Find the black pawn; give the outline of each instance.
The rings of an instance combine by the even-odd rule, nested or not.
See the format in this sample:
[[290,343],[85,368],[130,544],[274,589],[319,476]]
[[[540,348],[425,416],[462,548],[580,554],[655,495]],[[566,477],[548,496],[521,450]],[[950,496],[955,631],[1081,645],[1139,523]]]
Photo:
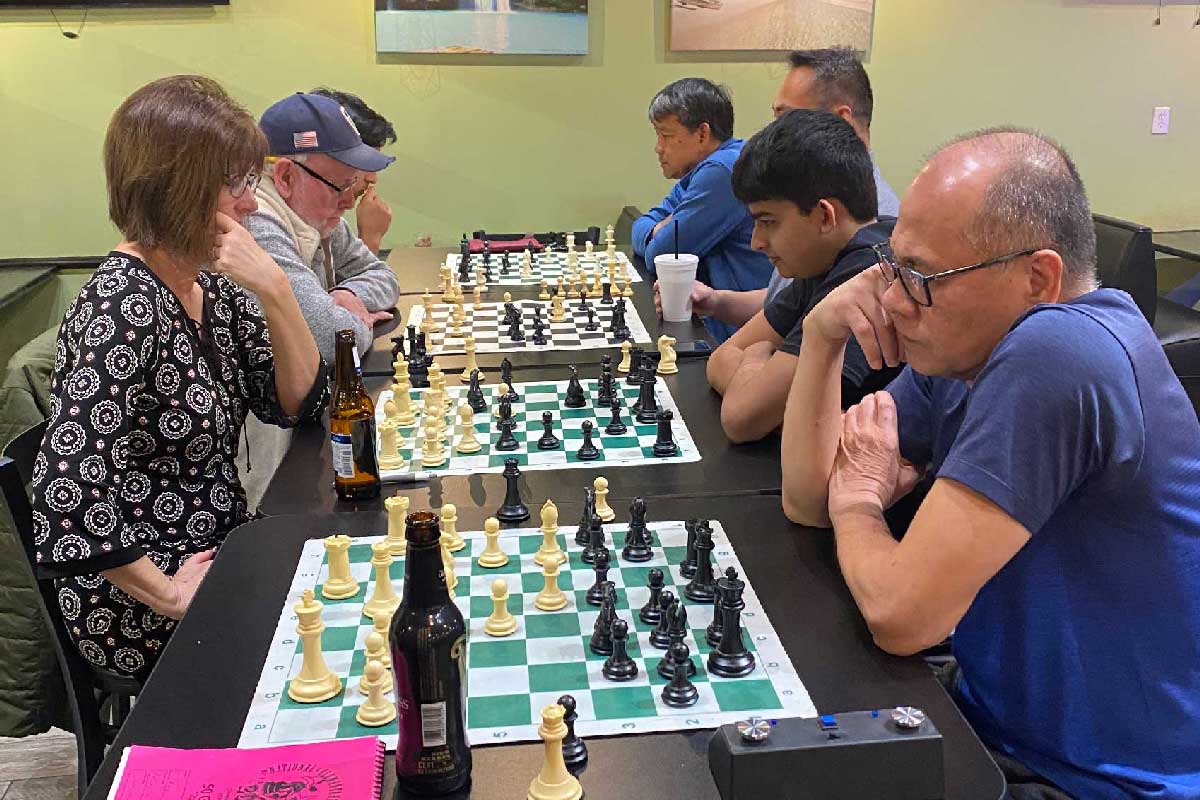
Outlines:
[[602,288],[602,297],[600,301],[603,304],[612,304],[614,301],[611,292],[611,286],[608,282],[604,282]]
[[577,457],[581,460],[586,461],[595,460],[600,457],[600,451],[595,445],[592,439],[593,425],[590,420],[585,420],[582,424],[583,441],[582,445],[577,452]]
[[682,667],[691,663],[689,648],[685,643],[679,642],[672,646],[666,658],[670,658],[673,665],[671,681],[663,687],[661,697],[666,705],[676,708],[684,708],[694,705],[698,700],[698,690],[690,680],[691,673]]
[[578,717],[575,699],[570,695],[563,695],[556,701],[564,710],[563,721],[567,729],[567,734],[562,741],[563,755],[568,770],[573,773],[581,770],[587,765],[588,754],[585,742],[575,734],[575,723]]
[[633,562],[642,562],[650,560],[653,555],[651,544],[648,535],[648,530],[645,523],[646,505],[643,498],[637,496],[630,507],[631,520],[627,530],[625,545],[622,551],[622,556],[625,560]]
[[610,555],[608,551],[602,520],[592,507],[588,527],[588,541],[581,555],[583,563],[593,563],[600,553],[603,553],[607,561]]
[[680,574],[684,577],[690,579],[695,576],[697,565],[695,544],[697,533],[697,527],[701,524],[701,520],[694,518],[687,520],[684,524],[687,536],[684,560],[679,564]]
[[517,450],[520,446],[520,442],[514,436],[515,423],[512,419],[511,404],[506,400],[500,400],[500,415],[498,424],[501,434],[495,446],[496,450],[503,451]]
[[533,333],[531,340],[534,345],[545,345],[548,341],[545,335],[545,324],[540,317],[535,317]]
[[708,660],[708,671],[720,677],[731,678],[743,677],[755,670],[755,658],[743,642],[740,615],[745,606],[742,596],[745,586],[732,566],[726,570],[725,576],[718,582],[720,601],[718,605],[721,613],[721,639],[715,649],[710,652]]
[[[687,624],[687,609],[678,600],[673,604],[669,632],[669,638],[670,646],[683,643],[688,633]],[[657,670],[662,677],[670,678],[676,666],[672,659],[665,657],[660,660]],[[689,676],[696,674],[696,665],[689,659],[685,665]]]
[[500,365],[501,381],[511,387],[513,383],[513,376],[512,374],[513,366],[510,360],[506,356],[502,360]]
[[470,381],[468,391],[466,397],[468,404],[475,413],[486,413],[488,409],[486,398],[481,388],[478,370],[472,370],[470,377]]
[[715,592],[716,579],[713,572],[712,553],[714,546],[712,539],[712,532],[707,522],[696,526],[695,552],[696,562],[696,568],[694,576],[684,588],[684,595],[689,599],[699,603],[708,603],[713,601]]
[[658,649],[667,649],[670,644],[670,631],[673,613],[677,605],[673,591],[664,588],[659,597],[659,618],[653,631],[649,635],[649,641],[652,646]]
[[678,453],[678,447],[673,438],[672,426],[673,412],[669,409],[661,409],[656,414],[657,429],[655,442],[652,449],[652,454],[656,457],[672,457]]
[[500,270],[500,275],[508,275],[511,267],[509,253],[507,252],[503,252]]
[[601,606],[606,592],[605,587],[609,570],[609,556],[606,549],[595,553],[593,561],[593,567],[595,578],[593,585],[586,591],[585,600],[589,605]]
[[495,515],[501,522],[519,522],[529,519],[530,511],[521,499],[518,482],[520,475],[517,458],[508,457],[504,461],[504,469],[502,474],[506,481],[506,489],[504,502]]
[[660,599],[664,583],[664,572],[658,568],[651,568],[648,574],[648,585],[650,593],[648,601],[639,611],[639,617],[645,624],[657,624],[662,614],[660,606]]
[[543,435],[538,439],[537,446],[539,450],[553,450],[560,448],[560,439],[553,433],[553,414],[549,411],[544,411],[542,417]]
[[510,324],[507,334],[510,340],[514,342],[521,342],[525,340],[522,323],[523,319],[519,312],[517,311]]
[[598,389],[596,399],[598,404],[602,406],[609,406],[615,394],[614,382],[612,377],[610,365],[601,365],[601,372],[598,384]]
[[598,330],[599,328],[595,320],[595,313],[593,308],[590,306],[586,308],[587,320],[584,329],[589,332]]
[[[706,642],[713,648],[717,647],[722,637],[722,624],[721,613],[722,591],[719,581],[717,587],[714,593],[713,620],[706,628],[705,637]],[[728,569],[733,570],[732,566]]]
[[570,376],[563,405],[568,408],[582,408],[587,406],[587,399],[578,377],[578,370],[574,365],[570,365]]
[[580,522],[576,530],[575,539],[576,544],[586,548],[590,542],[590,527],[591,517],[595,510],[595,503],[594,488],[590,486],[585,488],[585,500],[581,517]]
[[586,292],[581,290],[579,294],[579,301],[578,310],[583,311],[588,310],[589,306],[586,299]]
[[610,421],[605,428],[605,433],[612,436],[617,436],[627,433],[627,427],[621,418],[621,412],[622,404],[619,397],[614,396],[611,401],[610,405],[612,416]]
[[616,618],[615,605],[615,589],[610,582],[606,587],[606,591],[599,615],[597,617],[589,646],[593,653],[600,655],[610,655],[613,650],[611,635],[611,627]]
[[624,620],[615,619],[611,626],[612,653],[605,661],[602,667],[602,673],[605,678],[614,681],[628,681],[636,677],[638,673],[637,663],[628,655],[627,646],[628,625]]

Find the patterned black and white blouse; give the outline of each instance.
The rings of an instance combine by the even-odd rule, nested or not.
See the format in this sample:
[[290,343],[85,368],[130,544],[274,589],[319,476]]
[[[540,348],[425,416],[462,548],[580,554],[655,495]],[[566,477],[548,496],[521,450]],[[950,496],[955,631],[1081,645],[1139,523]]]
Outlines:
[[50,420],[33,472],[34,520],[40,572],[55,579],[64,620],[83,657],[94,666],[145,680],[175,625],[97,574],[146,556],[167,575],[174,574],[190,556],[221,544],[228,532],[250,518],[234,461],[245,416],[252,411],[263,421],[286,427],[320,415],[329,397],[324,363],[298,417],[284,416],[275,393],[274,364],[267,325],[255,300],[227,278],[201,271],[196,280],[203,291],[203,321],[197,326],[174,294],[143,262],[127,254],[113,251],[85,285],[64,318],[57,341]]

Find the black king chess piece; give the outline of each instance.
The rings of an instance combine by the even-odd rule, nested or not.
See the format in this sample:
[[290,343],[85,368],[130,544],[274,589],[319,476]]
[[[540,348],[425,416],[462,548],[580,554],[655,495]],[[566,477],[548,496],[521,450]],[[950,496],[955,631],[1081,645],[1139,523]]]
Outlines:
[[750,674],[755,668],[755,659],[743,641],[740,615],[746,604],[742,598],[745,583],[738,578],[738,572],[730,566],[717,584],[718,605],[721,615],[721,634],[719,642],[708,658],[708,671],[720,677],[737,678]]
[[554,450],[559,448],[561,443],[559,438],[553,433],[553,414],[549,411],[543,411],[542,418],[543,434],[539,439],[536,447],[540,450]]
[[642,562],[647,561],[654,557],[645,521],[646,511],[646,504],[643,498],[636,497],[630,507],[631,520],[627,530],[625,544],[622,550],[622,556],[626,561],[635,562]]
[[[713,648],[717,647],[722,637],[722,627],[721,610],[720,606],[722,597],[718,582],[717,588],[714,592],[713,613],[713,620],[707,627],[705,633],[705,641]],[[732,572],[736,578],[736,569]],[[733,570],[732,566],[728,569]]]
[[648,573],[648,586],[650,593],[648,601],[639,611],[639,617],[644,623],[656,625],[661,617],[660,599],[663,591],[664,579],[664,574],[661,568],[651,568]]
[[585,595],[585,600],[589,605],[598,606],[602,605],[605,592],[605,584],[608,580],[609,564],[609,555],[607,549],[595,552],[593,560],[593,568],[595,576],[593,584],[587,591]]
[[683,592],[685,597],[699,603],[712,603],[714,598],[716,580],[713,569],[712,554],[714,547],[712,539],[712,531],[707,522],[696,526],[695,548],[696,562],[696,569],[693,577],[685,586]]
[[674,643],[663,660],[671,659],[672,664],[671,679],[663,688],[661,696],[665,704],[672,707],[679,708],[689,707],[698,701],[698,690],[689,678],[695,673],[682,668],[686,665],[693,665],[688,647],[684,642]]
[[587,765],[588,754],[585,742],[575,733],[575,723],[578,717],[576,699],[568,694],[558,698],[557,703],[565,710],[563,721],[567,728],[567,733],[562,742],[564,760],[569,771],[574,774],[582,770]]
[[642,357],[645,351],[640,347],[635,346],[630,348],[630,369],[625,381],[628,386],[639,386],[641,382],[641,369]]
[[679,565],[680,573],[682,577],[690,579],[695,576],[697,563],[695,544],[698,526],[703,522],[695,517],[684,522],[686,534],[686,543],[684,559]]
[[518,465],[518,460],[512,456],[504,459],[503,476],[506,482],[506,488],[504,502],[495,515],[500,521],[514,523],[529,519],[530,515],[529,509],[521,500],[518,481],[521,474]]
[[643,424],[652,424],[656,422],[659,409],[655,392],[656,382],[652,366],[643,361],[641,378],[639,384],[639,391],[636,408],[636,421]]
[[611,626],[616,617],[615,607],[616,603],[615,587],[610,581],[606,586],[606,591],[600,612],[595,622],[592,636],[589,643],[589,647],[593,653],[600,655],[611,655],[613,651],[613,645],[611,635]]
[[610,634],[612,642],[612,654],[603,662],[602,671],[603,676],[609,680],[620,682],[634,679],[638,673],[637,663],[628,655],[627,646],[628,624],[623,620],[618,618],[611,623]]

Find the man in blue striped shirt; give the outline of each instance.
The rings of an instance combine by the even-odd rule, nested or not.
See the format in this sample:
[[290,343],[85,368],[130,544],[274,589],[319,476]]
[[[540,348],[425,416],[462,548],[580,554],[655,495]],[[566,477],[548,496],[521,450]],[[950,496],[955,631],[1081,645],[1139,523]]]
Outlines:
[[[742,149],[743,140],[733,138],[734,110],[727,91],[703,78],[685,78],[668,85],[651,102],[649,116],[656,134],[655,151],[664,175],[679,181],[662,202],[634,222],[632,235],[634,252],[644,258],[648,269],[654,275],[654,256],[678,250],[700,257],[697,280],[711,287],[741,292],[765,288],[774,270],[768,258],[751,250],[750,240],[754,224],[747,207],[735,198],[731,185],[732,167]],[[724,342],[737,327],[708,316],[703,323],[718,342]]]

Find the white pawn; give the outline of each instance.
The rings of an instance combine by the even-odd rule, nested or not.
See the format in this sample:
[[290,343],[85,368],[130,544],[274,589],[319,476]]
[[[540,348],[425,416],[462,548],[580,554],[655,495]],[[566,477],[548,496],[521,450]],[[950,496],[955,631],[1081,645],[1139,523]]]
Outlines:
[[[383,667],[383,655],[387,653],[386,639],[373,629],[365,638],[365,657],[367,662],[378,662]],[[369,682],[364,674],[360,679],[358,686],[360,693],[369,694]],[[384,672],[385,693],[392,691],[390,675]]]
[[468,404],[464,404],[459,407],[458,413],[460,421],[460,439],[456,446],[456,452],[464,454],[476,453],[481,450],[482,446],[478,440],[474,425],[474,412]]
[[606,522],[610,522],[614,520],[616,516],[615,512],[608,503],[607,498],[609,491],[607,479],[601,476],[595,479],[593,483],[595,498],[595,511],[602,521]]
[[435,467],[442,466],[446,460],[442,445],[439,429],[436,418],[426,416],[422,449],[422,467]]
[[362,612],[364,616],[373,617],[378,614],[383,613],[390,616],[396,609],[400,602],[400,598],[396,593],[392,584],[389,570],[393,560],[388,541],[382,540],[372,544],[372,551],[373,555],[371,561],[375,577],[374,591],[370,599],[364,604]]
[[478,563],[482,568],[494,569],[506,565],[509,561],[509,557],[499,545],[499,534],[500,524],[498,518],[490,517],[484,522],[484,531],[486,542],[485,548],[478,558]]
[[630,372],[632,363],[631,352],[631,343],[627,340],[621,343],[622,356],[617,368],[618,372],[625,373]]
[[551,295],[549,291],[549,286],[547,280],[541,280],[541,289],[538,296],[538,300],[546,301],[551,299]]
[[567,559],[566,553],[562,551],[557,539],[558,525],[558,510],[552,500],[547,499],[540,512],[542,524],[540,529],[543,536],[543,542],[534,555],[534,563],[542,567],[550,560],[562,565]]
[[378,727],[393,721],[397,715],[397,706],[385,697],[385,668],[377,661],[368,661],[365,668],[364,677],[367,682],[368,689],[366,702],[359,706],[355,716],[359,724],[370,727]]
[[384,667],[389,670],[392,668],[392,661],[390,653],[386,645],[389,639],[389,633],[392,617],[392,613],[380,613],[372,616],[373,629],[371,633],[377,634],[385,645],[380,654],[379,659]]
[[559,323],[566,321],[563,303],[563,296],[561,291],[552,297],[551,303],[550,322]]
[[535,607],[543,611],[556,611],[566,606],[567,598],[564,592],[559,588],[558,583],[559,562],[547,559],[543,566],[544,585],[535,598]]
[[660,356],[659,364],[657,368],[657,374],[673,374],[678,373],[677,360],[677,356],[674,346],[677,340],[673,337],[665,334],[658,338],[657,343]]
[[398,493],[394,496],[385,498],[384,503],[387,512],[388,522],[388,532],[385,540],[388,544],[390,551],[394,557],[403,557],[406,553],[406,516],[410,503],[410,499]]
[[493,603],[493,612],[485,622],[484,630],[489,636],[500,637],[511,635],[517,629],[517,619],[508,611],[507,604],[509,593],[507,583],[503,578],[498,578],[492,582],[491,595]]
[[440,511],[442,526],[442,541],[446,542],[447,549],[451,552],[456,552],[465,548],[465,541],[456,529],[457,515],[456,505],[447,502],[441,507]]

